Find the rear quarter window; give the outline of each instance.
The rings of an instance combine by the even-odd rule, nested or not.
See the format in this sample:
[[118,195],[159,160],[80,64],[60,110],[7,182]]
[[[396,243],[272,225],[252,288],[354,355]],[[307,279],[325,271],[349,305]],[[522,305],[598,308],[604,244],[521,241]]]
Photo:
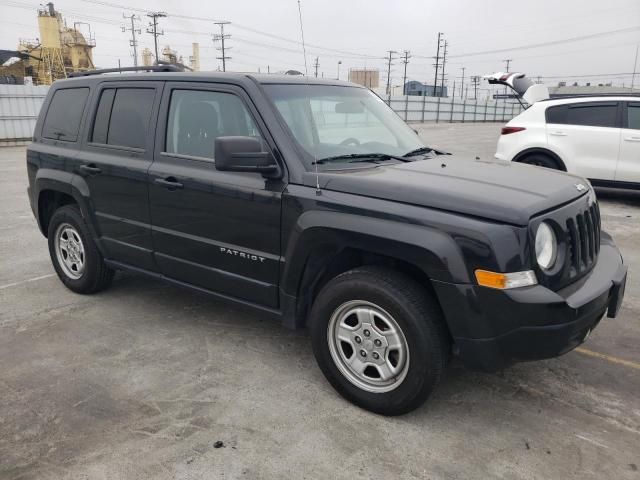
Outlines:
[[54,93],[43,123],[42,136],[45,138],[73,142],[77,141],[83,113],[89,93],[89,88],[84,87],[80,88],[75,88],[57,89]]

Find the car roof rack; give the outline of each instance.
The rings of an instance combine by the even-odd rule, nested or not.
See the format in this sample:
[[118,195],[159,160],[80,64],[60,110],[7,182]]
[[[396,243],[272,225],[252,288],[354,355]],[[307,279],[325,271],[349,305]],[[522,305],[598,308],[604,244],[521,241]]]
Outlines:
[[171,64],[161,64],[159,65],[148,66],[128,67],[112,68],[91,70],[79,72],[73,72],[68,75],[68,77],[80,77],[98,75],[106,73],[136,72],[140,71],[157,72],[184,72],[185,69],[180,66]]

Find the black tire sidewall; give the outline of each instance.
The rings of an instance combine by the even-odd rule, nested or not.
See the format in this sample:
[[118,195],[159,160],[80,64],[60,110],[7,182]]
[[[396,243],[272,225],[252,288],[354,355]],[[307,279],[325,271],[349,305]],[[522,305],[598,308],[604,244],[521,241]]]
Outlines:
[[[441,332],[434,328],[433,319],[423,317],[421,310],[409,299],[402,296],[401,292],[390,291],[377,282],[373,281],[360,274],[355,274],[348,278],[339,277],[324,288],[318,296],[311,313],[310,322],[311,335],[314,354],[319,365],[325,376],[332,385],[343,397],[368,410],[387,415],[399,415],[412,410],[424,402],[439,380],[445,361],[440,337]],[[409,366],[406,376],[400,385],[389,392],[375,393],[364,391],[353,384],[340,372],[331,355],[327,338],[327,333],[331,315],[340,305],[351,300],[363,300],[376,304],[390,314],[396,321],[402,330],[409,348]]]
[[557,170],[561,170],[559,166],[555,160],[549,156],[544,154],[533,154],[526,157],[521,162],[530,165]]
[[[71,290],[78,293],[86,293],[92,290],[100,273],[99,268],[102,259],[93,241],[92,237],[79,209],[74,206],[64,206],[57,210],[53,215],[49,224],[48,231],[48,245],[52,263],[60,280]],[[85,269],[82,276],[77,279],[73,279],[67,276],[59,263],[55,249],[55,239],[56,231],[61,223],[67,223],[74,227],[81,238],[84,247],[85,263]]]

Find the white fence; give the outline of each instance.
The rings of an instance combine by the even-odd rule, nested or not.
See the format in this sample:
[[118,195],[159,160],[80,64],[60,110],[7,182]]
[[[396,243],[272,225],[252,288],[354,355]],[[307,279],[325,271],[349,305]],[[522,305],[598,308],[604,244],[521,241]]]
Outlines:
[[[394,96],[385,100],[406,122],[506,122],[521,112],[522,108],[519,104],[512,101],[474,100],[449,97]],[[0,85],[0,145],[18,145],[28,143],[31,139],[39,111],[49,87],[44,86]]]
[[31,141],[37,117],[49,86],[0,85],[0,146],[25,144]]
[[385,98],[386,103],[407,122],[437,122],[447,123],[458,122],[506,122],[521,112],[523,108],[520,104],[513,101],[504,99],[497,101],[486,99],[462,99],[455,97],[400,96]]

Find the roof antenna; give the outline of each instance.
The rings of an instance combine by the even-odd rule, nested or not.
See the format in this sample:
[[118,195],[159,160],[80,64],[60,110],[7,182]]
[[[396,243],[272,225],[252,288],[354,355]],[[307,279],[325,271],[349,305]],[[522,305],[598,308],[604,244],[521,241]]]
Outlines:
[[298,1],[299,18],[300,24],[301,34],[303,51],[305,68],[305,75],[308,75],[307,63],[306,52],[303,27],[302,21],[301,6],[301,1],[299,0]]
[[[307,63],[305,42],[304,37],[304,33],[302,20],[301,7],[301,0],[297,0],[298,5],[300,26],[304,59],[305,67],[305,77],[307,88],[309,88]],[[316,184],[316,195],[318,196],[322,194],[320,187],[317,157],[315,148],[313,154],[314,159],[313,163],[315,168]]]

